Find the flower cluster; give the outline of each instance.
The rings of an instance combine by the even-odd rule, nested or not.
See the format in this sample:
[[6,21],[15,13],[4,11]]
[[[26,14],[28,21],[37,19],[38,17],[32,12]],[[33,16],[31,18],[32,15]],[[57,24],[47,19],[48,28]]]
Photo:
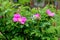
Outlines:
[[[18,13],[16,13],[15,15],[14,13],[13,21],[16,22],[20,22],[21,24],[25,24],[25,23],[27,20],[27,18],[22,16]],[[41,17],[42,16],[38,13],[36,14],[34,14],[32,18],[33,19],[40,19]],[[46,9],[46,13],[49,14],[47,15],[52,17],[56,14],[54,13],[52,13],[49,9],[47,11]]]
[[20,22],[21,24],[25,24],[25,23],[27,19],[27,18],[22,16],[18,13],[16,13],[15,15],[14,13],[13,21],[16,22]]

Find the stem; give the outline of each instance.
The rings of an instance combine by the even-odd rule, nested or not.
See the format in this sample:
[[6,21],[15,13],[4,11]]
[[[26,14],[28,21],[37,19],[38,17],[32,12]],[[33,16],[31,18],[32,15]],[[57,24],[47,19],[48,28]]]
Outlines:
[[1,33],[5,38],[7,40],[8,40],[8,39],[2,31]]
[[48,0],[48,5],[50,5],[50,1]]
[[58,2],[57,0],[56,11],[57,13],[58,7]]
[[33,7],[34,5],[34,4],[33,0],[30,1],[30,6]]

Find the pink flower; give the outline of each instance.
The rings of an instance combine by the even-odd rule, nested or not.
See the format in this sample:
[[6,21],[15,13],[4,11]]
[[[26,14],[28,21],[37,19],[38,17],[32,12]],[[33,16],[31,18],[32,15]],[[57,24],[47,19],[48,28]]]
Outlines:
[[48,9],[46,12],[48,15],[49,16],[53,17],[55,14],[56,13],[53,13]]
[[19,21],[21,24],[25,24],[25,23],[27,19],[26,17],[23,17],[19,19]]
[[51,12],[49,9],[45,12],[48,14],[52,13]]
[[48,14],[49,16],[53,17],[55,14],[56,13],[52,13]]
[[22,16],[18,13],[17,13],[15,14],[14,15],[15,18],[20,18]]
[[18,22],[18,18],[15,18],[14,16],[13,20],[14,22]]
[[27,19],[26,17],[21,17],[20,14],[14,14],[13,21],[16,22],[20,22],[21,24],[25,24],[25,23]]
[[18,22],[18,19],[21,18],[20,14],[16,13],[17,14],[14,14],[13,20],[14,22]]
[[33,16],[37,19],[41,18],[40,17],[40,14],[36,14]]

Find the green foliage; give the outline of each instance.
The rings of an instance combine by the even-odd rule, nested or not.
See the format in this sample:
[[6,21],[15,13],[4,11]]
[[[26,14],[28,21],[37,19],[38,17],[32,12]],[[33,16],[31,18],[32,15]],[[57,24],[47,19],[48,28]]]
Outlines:
[[16,37],[11,40],[24,40],[24,38],[22,37]]
[[[3,3],[1,3],[0,10],[0,16],[2,16],[2,18],[0,18],[0,39],[3,40],[58,40],[58,35],[60,34],[60,30],[59,32],[60,28],[59,25],[60,27],[59,23],[60,24],[58,20],[60,19],[58,19],[59,15],[59,10],[57,13],[56,10],[53,6],[53,9],[51,4],[51,6],[47,5],[47,6],[41,9],[39,8],[40,9],[32,8],[32,9],[28,6],[24,6],[22,5],[17,8],[12,7],[15,6],[19,5],[18,4],[14,4],[8,1],[3,1]],[[13,22],[13,20],[12,20],[15,12],[17,12],[21,14],[21,15],[26,17],[27,19],[26,23],[23,25],[18,22]],[[55,16],[54,17],[50,17],[46,14],[46,10],[49,9],[53,12],[55,12]],[[39,20],[37,20],[30,16],[33,16],[34,14],[38,13],[41,15],[41,16]],[[53,24],[54,22],[57,23],[55,27]],[[25,1],[26,0],[23,0],[24,2],[21,3],[24,4]],[[20,0],[19,2],[21,2]]]
[[19,0],[19,3],[22,4],[29,3],[31,1],[29,0],[21,0],[23,1]]
[[21,5],[23,4],[24,5],[30,3],[30,0],[21,0],[23,1],[19,0],[10,0],[14,2],[13,3],[17,4],[17,3]]

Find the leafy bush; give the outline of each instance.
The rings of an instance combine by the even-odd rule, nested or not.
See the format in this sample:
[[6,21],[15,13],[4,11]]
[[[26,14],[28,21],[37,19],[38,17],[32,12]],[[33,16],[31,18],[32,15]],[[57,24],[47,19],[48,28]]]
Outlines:
[[[56,24],[58,21],[57,21],[57,17],[58,15],[56,13],[59,13],[59,12],[56,12],[56,9],[54,7],[52,7],[52,5],[51,6],[48,5],[42,9],[41,8],[36,9],[36,8],[33,8],[31,9],[29,6],[24,6],[22,5],[17,8],[14,7],[12,7],[15,6],[15,4],[12,4],[11,2],[8,1],[3,1],[3,3],[2,2],[0,7],[0,40],[58,40],[58,35],[57,35],[59,33],[59,28],[58,25]],[[49,11],[49,12],[46,12],[46,11]],[[16,5],[18,5],[17,3]],[[15,20],[14,17],[15,17]],[[50,9],[48,10],[48,9]],[[17,14],[19,14],[17,15]],[[18,15],[20,15],[18,16]],[[18,20],[16,21],[16,20]],[[55,13],[55,14],[54,13]],[[20,17],[21,16],[21,17]],[[24,18],[23,18],[24,17]],[[26,19],[26,20],[25,20]],[[59,25],[60,26],[60,25]]]

